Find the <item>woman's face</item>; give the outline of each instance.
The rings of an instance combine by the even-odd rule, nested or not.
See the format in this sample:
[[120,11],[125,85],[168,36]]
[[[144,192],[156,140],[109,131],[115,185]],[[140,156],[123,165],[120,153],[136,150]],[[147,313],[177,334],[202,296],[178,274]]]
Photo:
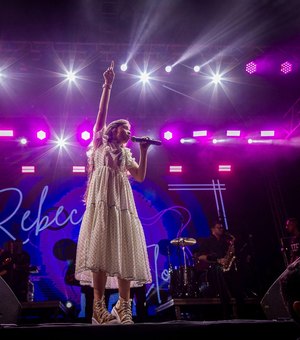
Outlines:
[[130,125],[128,124],[124,124],[119,126],[118,126],[115,132],[115,136],[114,136],[118,143],[123,144],[127,143],[130,138],[131,133],[130,130]]

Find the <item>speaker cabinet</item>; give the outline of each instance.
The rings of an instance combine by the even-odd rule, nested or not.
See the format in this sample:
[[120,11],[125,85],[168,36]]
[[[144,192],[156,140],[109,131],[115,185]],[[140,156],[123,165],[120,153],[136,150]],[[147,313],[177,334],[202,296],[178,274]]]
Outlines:
[[287,268],[274,282],[267,291],[262,299],[260,303],[265,315],[266,315],[267,319],[271,320],[286,319],[291,319],[291,315],[285,305],[283,298],[281,294],[280,281],[287,273]]
[[1,276],[0,279],[0,324],[17,324],[21,313],[21,305],[14,293]]

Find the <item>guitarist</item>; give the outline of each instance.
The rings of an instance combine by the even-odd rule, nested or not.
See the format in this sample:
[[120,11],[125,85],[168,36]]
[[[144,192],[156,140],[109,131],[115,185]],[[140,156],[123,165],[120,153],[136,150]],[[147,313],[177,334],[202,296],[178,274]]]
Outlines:
[[230,301],[232,297],[236,298],[238,318],[242,316],[244,308],[243,294],[238,274],[236,270],[235,263],[234,244],[235,238],[225,230],[221,221],[218,220],[210,226],[211,233],[209,237],[203,238],[197,240],[197,246],[193,252],[195,263],[195,268],[198,273],[198,277],[204,273],[210,287],[204,293],[204,297],[215,297],[219,296],[221,301],[224,319],[229,319],[234,316]]

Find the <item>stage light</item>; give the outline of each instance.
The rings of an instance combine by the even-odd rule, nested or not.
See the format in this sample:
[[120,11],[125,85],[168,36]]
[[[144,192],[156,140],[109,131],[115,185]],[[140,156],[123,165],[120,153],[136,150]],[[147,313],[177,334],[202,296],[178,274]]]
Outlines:
[[193,137],[203,137],[207,136],[207,130],[202,130],[198,131],[193,131]]
[[86,141],[90,139],[91,137],[91,136],[90,132],[89,132],[85,130],[85,132],[84,130],[81,134],[81,138]]
[[168,131],[166,131],[166,133],[165,131],[163,135],[166,140],[169,140],[173,138],[173,136],[172,132]]
[[175,172],[180,172],[181,174],[182,170],[182,166],[170,166],[169,169],[170,174],[172,171],[172,173]]
[[172,66],[171,65],[167,65],[165,68],[165,70],[168,74],[169,73],[172,71]]
[[13,137],[14,135],[14,131],[12,130],[0,130],[0,137]]
[[213,83],[216,84],[220,84],[222,80],[222,76],[221,75],[217,73],[218,74],[213,74],[212,78],[211,78]]
[[217,144],[218,142],[218,140],[214,138],[212,141],[213,144]]
[[43,140],[46,138],[46,132],[42,130],[39,130],[36,135],[38,139]]
[[180,141],[181,144],[192,144],[196,143],[196,140],[193,138],[181,138]]
[[195,65],[193,69],[195,73],[201,72],[200,71],[200,66],[199,65]]
[[252,74],[256,72],[257,70],[257,65],[254,61],[250,61],[252,62],[247,63],[245,69],[247,73]]
[[23,173],[35,173],[35,166],[22,166],[21,171]]
[[126,63],[123,63],[120,67],[121,71],[125,72],[126,70],[127,72],[128,67]]
[[66,75],[65,75],[67,79],[69,82],[73,82],[75,81],[77,77],[76,78],[76,73],[72,71],[67,71]]
[[60,138],[58,138],[56,142],[57,146],[59,146],[61,148],[65,147],[67,143],[66,144],[66,139]]
[[218,167],[218,171],[221,172],[230,172],[231,170],[231,165],[219,165]]
[[65,306],[69,309],[71,309],[73,307],[73,303],[70,301],[66,301]]
[[240,136],[240,130],[227,130],[226,134],[227,136],[238,137]]
[[274,137],[275,135],[275,131],[273,130],[264,130],[260,132],[261,137]]
[[252,144],[253,143],[253,139],[249,138],[248,140],[248,144]]
[[150,77],[149,73],[145,72],[142,72],[140,75],[140,79],[144,84],[149,82]]
[[24,138],[21,138],[19,142],[20,142],[21,145],[26,145],[28,143],[27,139],[23,137]]
[[85,166],[73,166],[72,171],[74,173],[85,173],[86,169],[85,170]]
[[292,72],[292,64],[289,62],[287,61],[281,64],[281,66],[280,71],[285,74],[287,74],[291,72]]

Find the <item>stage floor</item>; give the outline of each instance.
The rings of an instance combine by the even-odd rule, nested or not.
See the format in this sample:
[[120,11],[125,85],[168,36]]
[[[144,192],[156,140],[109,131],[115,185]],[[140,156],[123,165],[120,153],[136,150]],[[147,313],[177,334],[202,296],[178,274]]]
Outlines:
[[300,338],[300,326],[291,320],[246,320],[238,319],[234,320],[210,321],[196,321],[178,320],[163,322],[154,322],[136,323],[133,325],[94,325],[87,323],[50,323],[26,325],[1,325],[0,332],[1,339],[19,338],[26,339],[61,339],[98,338],[117,339],[118,337],[134,339],[148,338],[146,339],[187,339],[192,336],[202,340],[220,338],[233,340],[237,339],[241,340],[250,339],[274,339],[295,340]]

